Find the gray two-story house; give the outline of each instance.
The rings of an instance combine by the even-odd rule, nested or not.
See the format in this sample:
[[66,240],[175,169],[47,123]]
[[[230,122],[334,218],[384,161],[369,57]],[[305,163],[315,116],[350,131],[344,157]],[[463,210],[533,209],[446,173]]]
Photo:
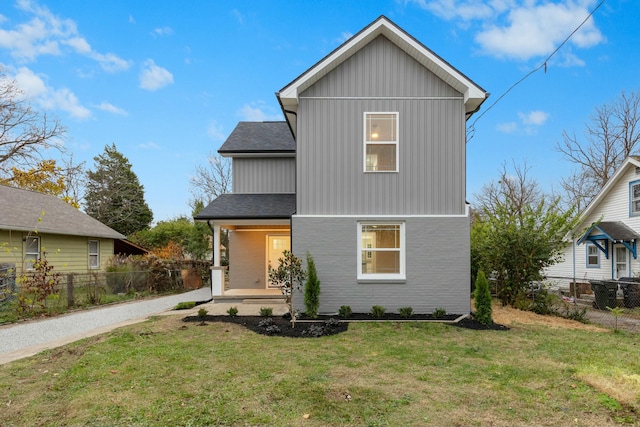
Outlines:
[[347,304],[356,312],[368,312],[373,305],[383,305],[390,312],[410,305],[417,313],[430,313],[437,307],[452,313],[467,313],[470,309],[470,264],[469,207],[466,201],[466,121],[489,95],[480,87],[383,15],[276,93],[286,120],[281,122],[240,123],[218,152],[233,159],[233,193],[220,196],[195,217],[210,222],[217,243],[220,227],[230,230],[228,286],[224,287],[224,276],[214,254],[213,300],[235,295],[268,295],[279,291],[270,287],[267,271],[285,249],[291,249],[298,257],[313,256],[321,283],[320,312],[332,312]]

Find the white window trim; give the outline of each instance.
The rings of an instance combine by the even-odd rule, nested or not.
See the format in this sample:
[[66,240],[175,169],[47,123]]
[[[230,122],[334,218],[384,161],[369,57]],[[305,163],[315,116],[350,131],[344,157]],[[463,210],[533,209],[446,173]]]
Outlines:
[[[368,111],[363,113],[363,169],[364,173],[399,173],[399,112]],[[396,116],[395,125],[395,131],[396,141],[367,141],[367,115],[375,115],[382,115],[387,114]],[[395,170],[367,171],[367,144],[376,145],[395,145],[395,159],[396,161]]]
[[636,180],[637,181],[630,182],[629,185],[629,215],[632,216],[639,216],[640,214],[640,210],[636,211],[634,211],[634,205],[635,207],[634,201],[639,200],[633,198],[633,188],[636,186],[640,185],[640,181]]
[[[586,268],[600,268],[600,251],[595,244],[591,243],[587,243],[586,246]],[[589,249],[592,248],[596,248],[597,264],[591,264],[589,263],[589,259],[590,255],[589,254]]]
[[[357,280],[362,281],[371,281],[375,282],[390,281],[402,281],[406,280],[406,260],[405,237],[405,222],[401,221],[359,221],[357,225]],[[368,248],[362,248],[362,227],[368,225],[400,225],[400,245],[399,249],[400,253],[400,271],[398,274],[362,273],[362,254],[363,250]]]
[[[89,268],[92,269],[99,269],[100,267],[100,241],[98,240],[93,239],[88,241],[88,258]],[[97,244],[97,252],[92,254],[91,249],[91,243],[94,242]],[[97,261],[97,265],[93,266],[92,264],[91,266],[91,256],[95,254]]]
[[[35,269],[32,263],[28,261],[28,255],[36,255],[35,263],[39,260],[41,256],[41,241],[39,236],[29,236],[25,238],[25,270],[30,271],[34,271]],[[27,240],[32,239],[37,241],[37,252],[28,252],[29,245]]]

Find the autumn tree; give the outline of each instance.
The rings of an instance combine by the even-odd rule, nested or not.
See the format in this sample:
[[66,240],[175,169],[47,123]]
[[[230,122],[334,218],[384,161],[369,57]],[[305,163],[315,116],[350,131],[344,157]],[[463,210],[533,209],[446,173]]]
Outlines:
[[140,231],[135,233],[129,237],[131,241],[155,252],[159,257],[170,253],[173,258],[205,259],[209,253],[209,238],[210,232],[205,223],[197,223],[185,216],[166,221],[160,221],[152,228]]
[[84,205],[86,213],[108,226],[125,235],[129,235],[135,232],[148,228],[153,218],[152,212],[144,199],[144,188],[140,183],[127,158],[118,151],[115,144],[105,146],[104,154],[94,157],[94,170],[87,171],[87,179]]
[[23,170],[35,168],[38,162],[49,157],[48,150],[63,152],[63,146],[60,141],[65,134],[66,130],[57,119],[34,110],[15,81],[7,76],[4,70],[0,68],[0,177],[7,178],[12,176],[12,168]]
[[499,299],[505,304],[513,305],[526,291],[532,282],[543,280],[543,269],[561,260],[561,255],[565,245],[563,238],[576,224],[577,220],[574,209],[563,210],[559,198],[545,196],[541,191],[537,182],[527,177],[528,168],[514,165],[514,171],[508,171],[504,165],[499,180],[484,186],[477,197],[478,203],[471,231],[471,259],[477,264],[472,267],[472,271],[486,271],[495,279]]
[[575,166],[574,172],[562,180],[561,184],[569,200],[574,203],[580,212],[588,204],[620,166],[626,157],[637,152],[637,144],[640,139],[640,92],[632,92],[628,94],[623,91],[619,97],[611,103],[606,103],[596,108],[589,122],[585,124],[584,132],[580,137],[574,133],[563,132],[563,141],[557,145],[558,150],[563,154],[564,158]]

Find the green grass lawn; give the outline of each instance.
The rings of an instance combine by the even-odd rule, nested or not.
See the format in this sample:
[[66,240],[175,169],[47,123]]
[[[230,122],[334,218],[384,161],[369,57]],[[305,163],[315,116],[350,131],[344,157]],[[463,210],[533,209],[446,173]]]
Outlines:
[[330,337],[298,339],[260,336],[239,326],[223,323],[185,324],[176,316],[158,318],[0,366],[0,426],[60,426],[102,425],[115,426],[202,426],[206,425],[257,426],[596,426],[640,424],[640,335],[520,324],[513,325],[510,331],[474,331],[441,324],[409,323],[351,324],[347,332]]

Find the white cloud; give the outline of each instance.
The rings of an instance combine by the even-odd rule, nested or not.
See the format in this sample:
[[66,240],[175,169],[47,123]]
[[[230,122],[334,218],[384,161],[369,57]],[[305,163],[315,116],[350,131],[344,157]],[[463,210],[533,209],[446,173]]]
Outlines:
[[238,22],[239,24],[243,24],[244,22],[244,17],[240,11],[236,9],[232,9],[231,13],[235,18]]
[[88,119],[91,115],[91,111],[82,105],[76,95],[67,88],[56,89],[48,87],[42,78],[26,67],[23,67],[19,69],[14,78],[18,85],[24,92],[25,97],[36,102],[45,109],[52,110],[59,110],[67,112],[73,117],[79,119]]
[[0,28],[0,49],[7,49],[12,57],[23,62],[31,62],[36,60],[39,56],[46,55],[58,56],[70,52],[85,56],[98,62],[105,71],[110,72],[125,70],[130,67],[130,62],[124,60],[111,53],[104,54],[94,51],[88,42],[78,31],[76,23],[70,19],[61,18],[55,15],[46,8],[30,0],[18,0],[17,6],[22,12],[31,15],[28,21],[16,24],[10,29]]
[[549,114],[543,111],[532,111],[528,113],[518,113],[518,115],[524,125],[529,125],[540,126],[544,124],[547,120],[549,118]]
[[94,106],[97,108],[103,111],[118,115],[125,116],[129,115],[128,114],[125,110],[115,106],[112,104],[107,102],[103,102],[98,105]]
[[161,148],[159,145],[153,142],[150,141],[146,143],[139,144],[139,147],[143,149],[149,149],[160,150]]
[[353,34],[349,32],[342,32],[340,36],[336,40],[340,45],[348,40],[352,37],[353,37]]
[[207,131],[207,135],[213,139],[213,140],[220,141],[224,140],[226,136],[223,132],[223,130],[222,126],[218,124],[215,120],[213,120],[208,124]]
[[146,90],[154,91],[173,83],[173,75],[166,69],[155,64],[155,63],[152,59],[148,59],[143,64],[143,68],[139,75],[140,87]]
[[173,29],[167,26],[159,28],[155,28],[151,33],[152,36],[157,37],[168,35],[172,35],[174,33]]
[[245,104],[237,113],[242,117],[242,120],[251,121],[268,121],[283,120],[282,116],[279,112],[262,101],[256,101],[249,104]]
[[[595,5],[596,0],[563,0],[555,2],[536,0],[409,0],[442,19],[456,22],[464,29],[477,30],[474,39],[484,54],[495,57],[522,60],[546,56],[553,52],[568,35],[582,23]],[[604,37],[596,25],[594,19],[590,19],[571,38],[567,44],[580,48],[588,48],[604,42]],[[585,63],[574,54],[562,61],[562,66],[579,66]]]
[[128,19],[128,23],[131,24],[135,24],[136,22],[133,16],[131,15],[129,15]]
[[500,132],[507,134],[509,134],[514,133],[517,129],[517,123],[513,122],[507,122],[505,123],[501,123],[496,126],[496,129]]

